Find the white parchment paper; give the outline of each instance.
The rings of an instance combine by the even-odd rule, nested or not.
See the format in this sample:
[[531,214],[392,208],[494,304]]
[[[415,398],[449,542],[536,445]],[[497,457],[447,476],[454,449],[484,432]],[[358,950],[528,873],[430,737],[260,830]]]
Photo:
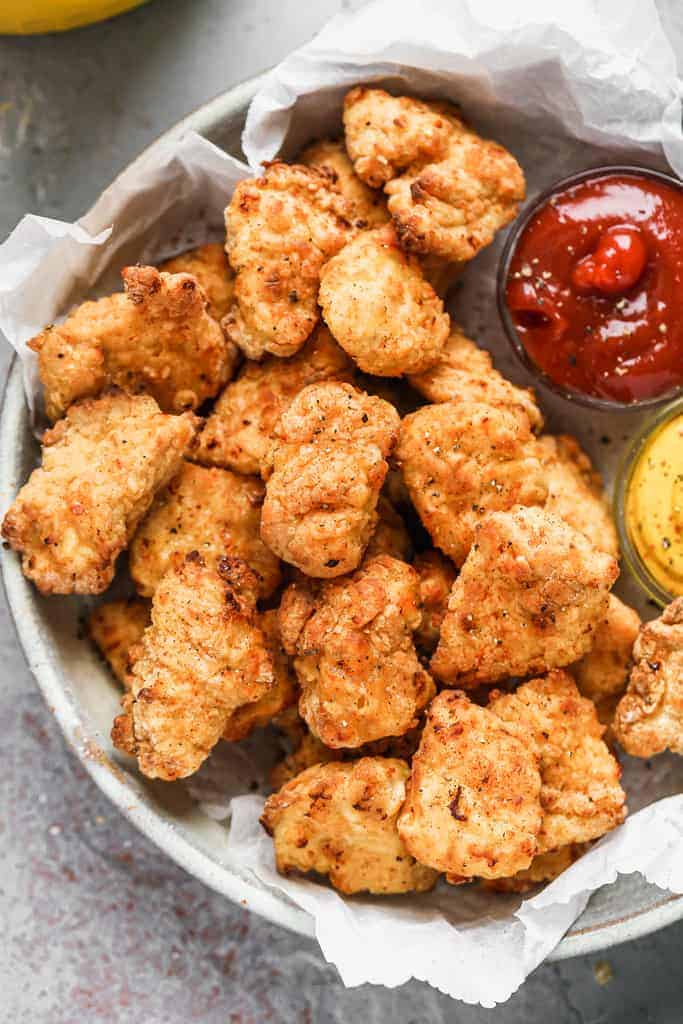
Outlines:
[[[390,87],[457,100],[474,125],[512,149],[526,171],[530,196],[563,175],[607,162],[630,161],[683,172],[680,91],[675,58],[650,0],[426,0],[378,0],[357,12],[336,17],[312,42],[289,57],[270,76],[252,104],[243,144],[253,168],[280,152],[289,157],[309,139],[340,132],[339,118],[344,91],[354,83],[374,81]],[[258,825],[263,796],[243,794],[267,774],[273,739],[262,736],[245,745],[221,746],[187,787],[213,819],[227,819],[232,807],[229,856],[236,869],[283,893],[313,916],[321,949],[349,986],[371,981],[394,987],[415,976],[462,1000],[490,1007],[507,999],[559,941],[595,889],[623,874],[639,871],[651,882],[683,894],[683,758],[657,758],[654,770],[626,758],[626,787],[633,816],[552,884],[529,899],[486,894],[474,886],[440,886],[430,895],[399,899],[343,898],[321,883],[279,877],[274,870],[272,845]],[[118,288],[118,270],[128,262],[157,260],[222,233],[222,211],[237,181],[249,170],[197,135],[189,134],[145,156],[113,183],[90,213],[76,225],[28,215],[0,248],[0,328],[23,360],[28,398],[34,409],[40,406],[35,360],[25,341],[83,297]],[[468,266],[451,310],[472,337],[492,351],[500,369],[517,382],[530,382],[509,352],[494,310],[499,239]],[[540,389],[549,427],[576,433],[610,483],[622,446],[639,422],[637,414],[590,414]],[[616,589],[646,617],[653,615],[633,581],[624,577]]]

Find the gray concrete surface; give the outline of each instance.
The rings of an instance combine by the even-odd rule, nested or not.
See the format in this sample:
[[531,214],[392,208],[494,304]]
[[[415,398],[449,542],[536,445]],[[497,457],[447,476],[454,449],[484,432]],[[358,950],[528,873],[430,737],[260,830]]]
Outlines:
[[[70,755],[24,664],[4,602],[0,599],[0,922],[0,1021],[15,1024],[258,1024],[268,1021],[296,1024],[479,1022],[669,1024],[683,1020],[683,924],[598,956],[540,968],[505,1006],[489,1012],[457,1004],[417,982],[392,992],[368,986],[347,992],[314,946],[237,908],[186,875],[133,830],[103,798]],[[0,40],[0,239],[27,210],[70,219],[86,208],[112,176],[152,139],[188,111],[235,82],[268,66],[311,35],[341,4],[336,0],[155,0],[145,8],[108,23],[60,37]],[[669,21],[683,20],[674,0]],[[8,353],[1,352],[0,372],[4,376]]]

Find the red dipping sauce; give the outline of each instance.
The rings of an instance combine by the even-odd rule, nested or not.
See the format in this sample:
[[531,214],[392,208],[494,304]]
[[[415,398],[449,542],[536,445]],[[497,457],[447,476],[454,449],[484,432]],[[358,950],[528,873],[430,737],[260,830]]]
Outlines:
[[683,316],[679,313],[683,298],[683,188],[647,171],[600,172],[560,188],[534,210],[516,240],[504,285],[504,301],[518,339],[530,360],[559,388],[604,400],[626,404],[665,396],[683,385]]

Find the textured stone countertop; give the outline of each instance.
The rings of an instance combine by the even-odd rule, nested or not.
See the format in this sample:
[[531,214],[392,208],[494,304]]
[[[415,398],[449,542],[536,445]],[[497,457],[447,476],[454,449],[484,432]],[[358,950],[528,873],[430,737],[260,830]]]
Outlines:
[[[540,967],[506,1006],[490,1011],[459,1005],[417,982],[392,992],[369,986],[345,991],[334,969],[323,962],[315,944],[268,924],[201,886],[138,834],[103,797],[70,754],[25,665],[5,604],[0,596],[0,764],[0,1021],[9,1024],[226,1024],[357,1022],[363,1024],[428,1024],[432,1022],[558,1024],[611,1022],[672,1024],[683,1020],[683,924],[597,956]],[[82,212],[118,171],[150,141],[186,113],[234,83],[267,67],[307,38],[344,4],[336,0],[155,0],[146,7],[110,22],[58,37],[0,38],[0,240],[27,210],[70,219]],[[683,23],[681,0],[671,0],[673,16]],[[2,350],[0,372],[4,378],[9,354]]]

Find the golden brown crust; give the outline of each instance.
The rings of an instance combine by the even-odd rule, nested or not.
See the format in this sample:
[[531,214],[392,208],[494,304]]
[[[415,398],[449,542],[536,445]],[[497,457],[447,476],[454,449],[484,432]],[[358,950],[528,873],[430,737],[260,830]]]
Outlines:
[[277,869],[281,874],[314,872],[328,876],[333,886],[345,895],[360,892],[384,894],[428,891],[436,883],[437,873],[417,863],[407,851],[398,834],[396,824],[405,796],[405,787],[411,770],[404,761],[385,758],[363,758],[349,764],[331,763],[312,766],[286,784],[281,791],[267,799],[261,821],[274,840]]
[[325,173],[333,184],[352,207],[352,220],[354,227],[360,230],[376,227],[389,221],[389,215],[385,197],[381,191],[369,187],[356,174],[342,140],[333,140],[327,139],[312,143],[301,154],[298,162],[306,166],[312,166]]
[[417,555],[412,565],[420,577],[421,622],[415,634],[416,644],[424,653],[432,654],[438,643],[442,623],[446,613],[450,594],[458,572],[452,563],[437,550],[428,550]]
[[591,649],[596,631],[607,610],[609,591],[618,574],[618,563],[606,553],[595,551],[583,535],[571,529],[564,521],[540,509],[518,507],[509,512],[489,513],[476,529],[474,545],[454,586],[442,626],[439,645],[430,665],[436,677],[446,682],[469,687],[517,676],[521,677],[570,664]]
[[194,249],[188,250],[160,264],[159,270],[171,274],[186,273],[194,276],[203,290],[208,303],[208,312],[218,323],[227,313],[232,303],[234,287],[234,274],[231,268],[222,243],[209,243]]
[[575,862],[588,849],[588,844],[570,844],[559,849],[536,855],[528,869],[519,872],[511,877],[492,880],[484,880],[481,885],[488,890],[503,893],[513,893],[524,894],[535,888],[540,884],[550,882],[561,874]]
[[365,556],[366,560],[381,554],[389,555],[393,558],[408,562],[412,554],[412,542],[410,534],[403,519],[392,503],[384,494],[380,494],[377,507],[378,519],[377,525],[366,548]]
[[[621,695],[626,687],[632,662],[633,647],[637,637],[641,623],[640,617],[634,609],[622,603],[614,594],[610,594],[608,607],[603,618],[595,630],[593,647],[582,659],[569,667],[581,693],[598,704],[609,698]],[[608,704],[604,703],[603,710],[607,712]]]
[[347,242],[354,230],[351,226],[352,210],[324,173],[311,168],[275,162],[268,165],[262,178],[244,180],[237,185],[225,213],[228,255],[236,277],[233,307],[222,323],[227,335],[249,358],[257,359],[267,353],[284,357],[293,355],[300,349],[315,327],[319,316],[317,301],[320,272],[325,262]]
[[160,580],[171,564],[180,564],[189,551],[195,550],[205,557],[227,554],[242,558],[258,576],[260,597],[269,597],[280,584],[280,562],[260,538],[260,526],[264,487],[260,478],[242,476],[223,469],[205,467],[185,462],[165,490],[159,493],[134,537],[130,548],[129,569],[138,592],[147,598],[152,596]]
[[150,621],[151,606],[149,601],[136,598],[110,601],[95,608],[88,618],[86,625],[88,634],[109,666],[115,677],[126,690],[130,689],[130,651],[140,640]]
[[312,732],[330,748],[355,747],[387,736],[400,736],[417,724],[417,715],[434,693],[434,684],[417,659],[412,634],[420,622],[418,577],[411,567],[388,556],[382,555],[364,562],[362,568],[346,579],[317,584],[301,579],[285,592],[279,613],[284,647],[296,655],[294,665],[302,689],[299,710]]
[[219,324],[207,311],[207,300],[203,290],[192,275],[161,273],[151,266],[133,266],[122,269],[125,291],[78,306],[62,324],[48,327],[28,344],[38,353],[38,362],[48,418],[58,419],[76,400],[97,395],[112,384],[130,393],[149,393],[165,412],[179,412],[197,408],[204,400],[215,395],[229,378],[235,366],[237,351],[225,338]]
[[448,874],[451,881],[461,881],[472,877],[497,878],[510,876],[529,867],[537,849],[537,836],[541,825],[540,780],[537,754],[488,710],[471,703],[461,691],[446,690],[439,694],[431,704],[420,747],[413,760],[406,801],[398,823],[399,833],[409,851],[421,862]]
[[43,436],[43,462],[21,489],[5,517],[1,533],[13,549],[21,553],[23,573],[44,593],[101,593],[113,579],[116,558],[125,547],[156,493],[176,472],[195,432],[193,415],[171,416],[161,413],[153,398],[113,393],[97,399],[87,399],[72,406],[65,417]]
[[516,505],[541,505],[546,498],[546,488],[536,446],[526,414],[474,401],[462,400],[423,407],[403,419],[397,454],[411,499],[433,541],[457,566],[462,565],[470,550],[476,525],[490,512],[507,510]]
[[347,384],[327,382],[308,386],[299,393],[281,418],[274,432],[274,443],[261,471],[268,485],[262,512],[261,534],[265,542],[279,557],[311,576],[330,579],[357,568],[377,522],[377,500],[388,468],[386,459],[394,447],[399,423],[395,409],[386,402],[363,394]]
[[294,750],[274,766],[270,774],[270,782],[273,789],[278,790],[306,769],[318,764],[341,760],[344,755],[344,750],[334,750],[327,747],[304,726],[305,730]]

